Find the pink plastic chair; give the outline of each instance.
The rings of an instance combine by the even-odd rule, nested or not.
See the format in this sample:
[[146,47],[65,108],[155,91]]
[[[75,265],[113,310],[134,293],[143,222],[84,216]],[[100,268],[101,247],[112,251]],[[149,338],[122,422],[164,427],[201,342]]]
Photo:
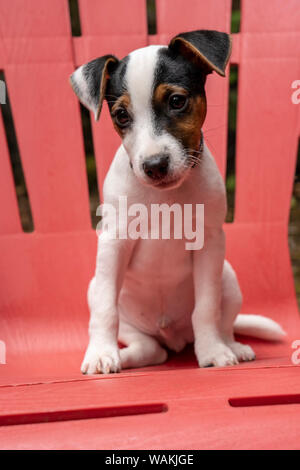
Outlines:
[[[204,28],[230,32],[231,0],[157,0],[157,35],[148,37],[145,4],[139,0],[79,0],[82,36],[71,38],[68,0],[0,0],[0,69],[4,69],[34,223],[34,233],[22,231],[3,123],[0,114],[0,290],[0,340],[6,341],[7,365],[0,365],[0,448],[190,449],[195,448],[299,448],[300,418],[300,373],[292,358],[292,341],[300,338],[299,321],[287,241],[287,227],[300,126],[299,107],[291,102],[293,81],[300,77],[300,14],[298,0],[242,0],[241,33],[235,34],[231,64],[238,64],[239,72],[236,162],[235,222],[226,225],[228,257],[237,270],[244,295],[243,312],[267,315],[279,321],[288,333],[286,343],[277,344],[251,340],[258,356],[255,362],[224,369],[198,369],[191,349],[177,356],[173,354],[165,365],[125,371],[118,375],[85,377],[80,374],[79,368],[87,342],[88,309],[86,303],[86,290],[95,266],[96,238],[90,222],[88,192],[79,105],[67,79],[74,67],[109,52],[121,57],[134,49],[154,43],[166,43],[177,32]],[[225,176],[228,102],[228,72],[226,79],[211,75],[208,80],[208,114],[206,126],[210,146],[221,170]],[[99,188],[120,140],[113,129],[105,106],[99,123],[92,125]]]

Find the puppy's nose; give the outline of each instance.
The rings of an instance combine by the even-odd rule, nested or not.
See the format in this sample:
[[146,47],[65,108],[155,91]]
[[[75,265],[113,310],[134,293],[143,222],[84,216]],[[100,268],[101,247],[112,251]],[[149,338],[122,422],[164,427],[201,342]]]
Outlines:
[[161,179],[166,176],[168,172],[169,162],[169,156],[164,154],[157,154],[146,160],[143,164],[143,169],[146,175],[150,178],[154,180],[158,180]]

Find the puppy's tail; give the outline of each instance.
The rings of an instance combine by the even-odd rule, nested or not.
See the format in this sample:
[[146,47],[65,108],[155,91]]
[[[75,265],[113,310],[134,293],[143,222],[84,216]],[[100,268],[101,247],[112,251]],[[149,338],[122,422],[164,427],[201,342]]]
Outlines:
[[278,323],[271,319],[263,316],[258,315],[246,314],[239,314],[236,319],[234,323],[234,332],[238,334],[243,335],[251,336],[262,339],[272,341],[282,341],[286,335],[286,333]]

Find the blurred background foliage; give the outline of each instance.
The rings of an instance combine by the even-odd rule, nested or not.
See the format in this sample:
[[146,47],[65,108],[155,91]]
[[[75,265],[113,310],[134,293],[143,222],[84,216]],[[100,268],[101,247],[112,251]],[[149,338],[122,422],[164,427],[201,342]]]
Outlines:
[[[226,180],[228,207],[227,222],[232,222],[234,217],[235,173],[235,155],[237,103],[238,73],[238,66],[230,66],[230,81],[228,127],[227,171]],[[21,214],[22,224],[25,231],[29,232],[33,230],[33,225],[25,182],[21,164],[15,131],[9,103],[9,89],[7,105],[1,107],[6,129],[7,139],[13,168],[18,200]],[[291,202],[291,206],[289,226],[289,243],[298,300],[300,306],[300,146],[299,144],[297,166],[295,173],[295,180]],[[81,111],[83,130],[87,173],[90,196],[91,217],[94,228],[98,221],[95,214],[99,201],[95,161],[90,116],[87,110],[81,105]],[[77,0],[69,0],[72,36],[81,36],[80,20]],[[155,0],[145,0],[147,4],[148,31],[151,35],[156,33],[156,15]],[[240,0],[232,0],[232,10],[231,33],[238,33],[240,29]],[[6,80],[4,74],[0,71],[0,79]]]

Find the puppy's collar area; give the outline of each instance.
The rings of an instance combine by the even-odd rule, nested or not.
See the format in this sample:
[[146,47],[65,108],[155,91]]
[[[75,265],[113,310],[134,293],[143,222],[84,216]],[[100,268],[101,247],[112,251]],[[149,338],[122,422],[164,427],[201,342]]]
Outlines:
[[197,166],[202,156],[204,148],[204,141],[203,132],[201,129],[201,136],[200,140],[199,151],[197,153],[197,157],[196,161],[194,161],[191,167],[193,168]]

